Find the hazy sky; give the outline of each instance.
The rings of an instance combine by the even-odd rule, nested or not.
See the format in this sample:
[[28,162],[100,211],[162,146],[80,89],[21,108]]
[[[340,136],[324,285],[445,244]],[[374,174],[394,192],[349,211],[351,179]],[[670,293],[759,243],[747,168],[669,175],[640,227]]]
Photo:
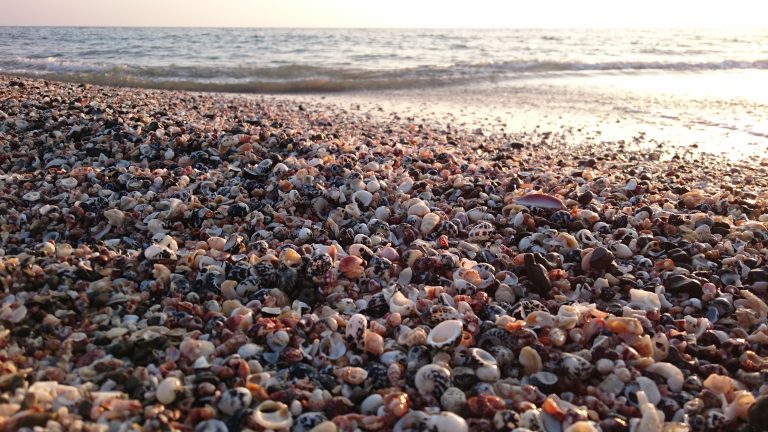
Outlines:
[[460,0],[0,0],[0,25],[135,26],[338,27],[553,27],[765,27],[768,14],[768,0],[730,0],[726,1],[686,0]]

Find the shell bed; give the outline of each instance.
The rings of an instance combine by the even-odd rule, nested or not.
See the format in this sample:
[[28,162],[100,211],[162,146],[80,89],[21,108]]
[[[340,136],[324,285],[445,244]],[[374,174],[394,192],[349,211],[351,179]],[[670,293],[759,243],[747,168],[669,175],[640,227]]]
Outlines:
[[654,146],[576,140],[571,132],[484,133],[396,116],[267,98],[112,88],[0,76],[0,431],[356,431],[667,431],[768,431],[768,352],[766,167],[758,161],[733,162]]

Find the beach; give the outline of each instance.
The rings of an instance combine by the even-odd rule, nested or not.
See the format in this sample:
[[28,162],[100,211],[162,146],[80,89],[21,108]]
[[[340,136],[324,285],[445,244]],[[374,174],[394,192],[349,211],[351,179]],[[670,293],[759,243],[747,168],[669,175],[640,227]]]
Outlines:
[[730,157],[651,139],[626,128],[627,139],[609,139],[595,126],[587,131],[557,119],[517,130],[493,117],[464,116],[393,98],[202,93],[109,87],[0,75],[0,326],[0,429],[5,430],[117,431],[128,430],[235,431],[243,430],[636,431],[766,430],[768,353],[766,164],[761,157]]

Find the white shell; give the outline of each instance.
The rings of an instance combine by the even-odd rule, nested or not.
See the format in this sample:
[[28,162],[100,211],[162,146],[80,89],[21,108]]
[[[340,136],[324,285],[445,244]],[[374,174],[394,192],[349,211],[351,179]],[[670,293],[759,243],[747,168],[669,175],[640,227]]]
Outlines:
[[352,194],[351,201],[356,201],[364,207],[368,207],[371,203],[373,198],[372,193],[366,190],[360,190]]
[[684,376],[680,369],[670,363],[664,362],[659,362],[651,365],[646,368],[647,371],[660,375],[666,378],[669,389],[673,392],[678,392],[682,390],[684,380]]
[[421,223],[419,229],[422,235],[426,236],[431,233],[440,221],[440,217],[434,213],[428,213],[422,218]]
[[156,390],[156,396],[159,402],[163,404],[169,404],[173,403],[176,398],[177,392],[181,389],[182,385],[181,381],[177,378],[173,377],[168,377],[163,380],[158,386]]
[[398,290],[391,298],[389,302],[390,312],[395,313],[400,313],[404,317],[410,316],[414,312],[415,308],[414,302],[409,299]]
[[325,337],[320,344],[319,352],[330,360],[336,360],[344,356],[348,350],[341,334],[337,333],[333,333]]
[[647,291],[639,289],[630,289],[630,303],[644,310],[648,311],[661,310],[661,302],[658,296],[655,292]]
[[434,348],[443,349],[451,348],[459,342],[462,336],[463,324],[458,320],[447,320],[440,323],[431,330],[427,338],[427,344]]
[[425,215],[430,212],[430,211],[429,207],[422,202],[420,202],[413,204],[408,210],[408,214],[409,216],[414,215],[421,217]]
[[287,405],[283,403],[270,400],[268,400],[261,403],[254,412],[253,419],[261,426],[267,429],[277,430],[290,428],[293,424],[293,420],[292,415]]

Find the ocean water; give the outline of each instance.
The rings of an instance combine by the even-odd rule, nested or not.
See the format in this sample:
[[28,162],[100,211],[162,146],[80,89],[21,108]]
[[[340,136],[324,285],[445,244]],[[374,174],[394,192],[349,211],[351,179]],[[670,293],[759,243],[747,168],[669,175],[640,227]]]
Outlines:
[[658,139],[731,155],[763,155],[768,145],[768,29],[746,30],[534,30],[276,29],[0,27],[0,73],[112,85],[221,92],[320,95],[337,99],[382,102],[395,108],[413,106],[420,112],[426,107],[442,112],[470,112],[480,116],[496,116],[508,127],[528,127],[533,122],[597,127],[629,135],[642,132]]

